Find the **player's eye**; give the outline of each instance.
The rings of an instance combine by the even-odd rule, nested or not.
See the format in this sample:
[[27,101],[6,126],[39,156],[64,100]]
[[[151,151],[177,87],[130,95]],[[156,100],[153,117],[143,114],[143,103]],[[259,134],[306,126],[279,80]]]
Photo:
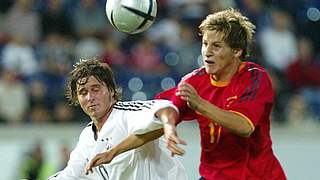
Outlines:
[[82,95],[82,96],[87,94],[89,92],[86,90],[80,90],[79,92],[78,90],[78,95]]
[[220,45],[216,44],[214,44],[213,47],[216,48],[220,48]]
[[101,88],[98,84],[96,87],[95,85],[92,89],[92,91],[95,91],[96,92],[100,90]]

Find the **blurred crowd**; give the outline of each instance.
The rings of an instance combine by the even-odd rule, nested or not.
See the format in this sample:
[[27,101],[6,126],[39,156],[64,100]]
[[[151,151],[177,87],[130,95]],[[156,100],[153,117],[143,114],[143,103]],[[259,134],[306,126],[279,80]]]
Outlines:
[[117,82],[122,89],[123,100],[150,99],[157,93],[174,86],[185,74],[201,66],[201,43],[197,27],[205,16],[212,12],[231,7],[238,9],[252,20],[257,27],[251,55],[248,59],[264,66],[270,72],[276,93],[276,98],[273,116],[275,122],[297,125],[306,119],[320,122],[320,61],[319,57],[320,43],[320,36],[316,34],[320,31],[320,2],[316,0],[157,0],[158,12],[155,22],[148,31],[139,34],[129,35],[116,31],[108,21],[105,12],[105,0],[0,0],[0,124],[18,125],[22,124],[65,123],[84,123],[85,116],[79,108],[69,106],[64,97],[66,79],[74,63],[81,58],[97,57],[111,65],[114,71]]

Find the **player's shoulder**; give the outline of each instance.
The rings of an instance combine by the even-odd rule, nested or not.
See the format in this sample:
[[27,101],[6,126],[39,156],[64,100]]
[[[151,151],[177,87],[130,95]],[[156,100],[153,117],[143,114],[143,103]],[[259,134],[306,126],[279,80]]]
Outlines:
[[182,79],[182,81],[192,78],[198,78],[202,77],[202,76],[207,74],[205,70],[205,67],[201,67],[201,68],[196,69],[182,77],[181,81]]
[[238,80],[244,83],[245,85],[245,82],[252,83],[256,83],[271,84],[271,79],[266,69],[258,64],[257,64],[253,62],[243,62],[242,64],[243,68],[240,71],[238,78]]
[[93,122],[92,121],[88,123],[85,128],[92,127],[93,126]]
[[114,104],[113,108],[117,110],[124,111],[140,111],[146,108],[149,109],[155,104],[157,100],[150,100],[142,101],[138,100],[136,101],[119,101]]
[[248,79],[259,77],[263,77],[265,80],[265,78],[269,79],[269,77],[268,73],[264,67],[260,66],[260,65],[253,62],[243,62],[241,66],[243,66],[243,67],[240,71],[240,75],[244,78],[250,78]]
[[172,104],[172,102],[167,100],[161,99],[156,99],[152,100],[145,100],[127,101],[120,101],[115,103],[113,107],[116,111],[129,112],[136,112],[151,109],[155,109],[159,107],[161,107],[168,106]]
[[88,123],[82,130],[80,135],[80,139],[82,139],[92,135],[94,130],[95,130],[95,126],[92,121]]
[[258,64],[253,62],[243,62],[242,65],[244,66],[243,70],[244,68],[244,72],[249,72],[253,73],[251,72],[267,73],[265,68]]
[[94,123],[92,121],[90,122],[83,128],[82,133],[87,133],[92,131],[95,127]]

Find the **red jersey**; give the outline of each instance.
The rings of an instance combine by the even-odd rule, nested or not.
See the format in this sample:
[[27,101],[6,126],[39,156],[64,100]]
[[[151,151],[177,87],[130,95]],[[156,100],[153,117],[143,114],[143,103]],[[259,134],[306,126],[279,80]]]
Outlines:
[[176,88],[171,89],[160,94],[157,97],[171,100],[180,110],[181,118],[186,120],[197,119],[200,128],[201,144],[201,158],[199,170],[202,177],[209,180],[226,180],[230,179],[251,180],[281,180],[286,179],[285,175],[279,162],[272,151],[272,144],[270,134],[270,114],[272,109],[274,93],[269,76],[263,68],[254,63],[248,62],[243,62],[234,77],[228,82],[217,82],[206,72],[204,68],[200,68],[185,76],[182,80],[192,85],[201,97],[222,109],[231,111],[244,117],[252,126],[254,130],[250,137],[241,137],[230,132],[214,122],[189,108],[186,103],[179,97],[175,95]]

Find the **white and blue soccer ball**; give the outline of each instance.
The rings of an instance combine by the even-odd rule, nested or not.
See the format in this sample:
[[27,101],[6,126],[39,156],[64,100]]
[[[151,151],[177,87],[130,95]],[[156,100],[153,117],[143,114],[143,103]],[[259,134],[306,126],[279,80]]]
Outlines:
[[120,31],[125,33],[132,34],[140,33],[146,30],[151,26],[154,21],[156,17],[157,11],[157,5],[156,0],[107,0],[106,5],[106,13],[109,21],[113,27]]

